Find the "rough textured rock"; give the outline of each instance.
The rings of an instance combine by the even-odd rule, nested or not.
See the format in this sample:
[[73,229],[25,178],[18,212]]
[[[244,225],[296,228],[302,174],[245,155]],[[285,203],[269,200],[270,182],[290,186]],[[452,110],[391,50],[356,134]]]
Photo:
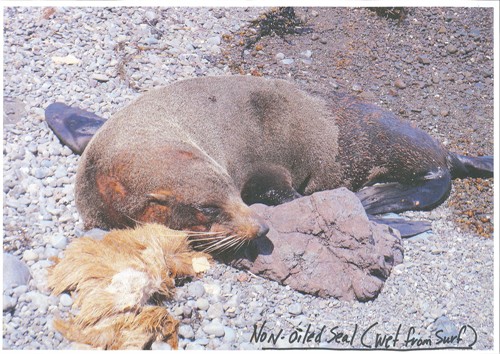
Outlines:
[[267,236],[258,240],[253,247],[249,247],[244,257],[231,261],[233,265],[303,292],[318,295],[323,297],[332,296],[340,299],[366,301],[376,297],[394,266],[402,262],[403,254],[399,233],[391,228],[370,221],[357,197],[345,188],[317,193],[276,207],[270,207],[259,204],[251,207],[267,221],[270,230]]

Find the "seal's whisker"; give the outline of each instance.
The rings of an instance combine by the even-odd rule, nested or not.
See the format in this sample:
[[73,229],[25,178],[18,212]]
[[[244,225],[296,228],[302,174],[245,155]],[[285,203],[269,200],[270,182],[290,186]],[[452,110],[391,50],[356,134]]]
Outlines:
[[235,248],[234,252],[237,253],[248,241],[244,239],[239,239],[239,243]]
[[225,238],[221,236],[215,236],[217,237],[213,237],[197,238],[189,239],[189,242],[195,242],[212,241],[217,241]]
[[209,248],[205,249],[206,252],[209,252],[208,249],[210,249],[210,253],[211,252],[219,251],[219,250],[227,248],[227,245],[231,245],[234,241],[234,236],[230,236],[220,240],[214,244],[209,247]]
[[213,242],[212,242],[204,248],[203,249],[204,252],[208,252],[209,253],[219,248],[219,244],[222,242],[224,242],[224,239],[220,239],[222,240],[216,240]]

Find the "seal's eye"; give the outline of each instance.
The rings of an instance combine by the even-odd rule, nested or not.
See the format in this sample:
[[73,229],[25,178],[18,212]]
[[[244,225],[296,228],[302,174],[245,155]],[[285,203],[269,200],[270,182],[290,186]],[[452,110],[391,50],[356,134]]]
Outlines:
[[216,206],[200,206],[195,208],[200,211],[202,213],[207,217],[211,219],[215,218],[221,214],[221,208]]

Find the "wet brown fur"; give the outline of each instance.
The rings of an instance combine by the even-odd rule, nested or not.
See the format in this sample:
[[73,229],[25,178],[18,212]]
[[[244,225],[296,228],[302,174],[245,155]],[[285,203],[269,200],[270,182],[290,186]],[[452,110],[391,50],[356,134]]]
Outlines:
[[[162,223],[172,228],[202,231],[217,231],[246,238],[253,238],[261,226],[256,215],[244,204],[240,196],[241,189],[249,175],[262,164],[285,166],[291,175],[291,180],[301,182],[309,178],[306,194],[328,188],[336,178],[339,165],[333,157],[337,154],[337,126],[331,123],[333,117],[324,102],[308,95],[283,80],[265,80],[248,77],[209,77],[201,79],[185,80],[161,89],[149,92],[109,119],[93,138],[83,153],[78,170],[76,186],[76,203],[87,227],[116,228],[131,226],[137,221]],[[197,214],[194,206],[215,205],[224,212],[214,221]],[[315,131],[313,140],[307,131]],[[317,164],[318,157],[322,157],[322,162]],[[165,198],[156,198],[163,193]]]
[[[162,223],[172,228],[202,231],[216,231],[246,239],[254,238],[259,230],[259,220],[243,202],[240,193],[252,174],[261,171],[278,171],[300,194],[307,195],[317,191],[345,186],[352,190],[381,181],[410,181],[428,172],[431,167],[447,168],[446,151],[429,136],[396,119],[393,114],[348,96],[334,96],[323,99],[307,94],[286,81],[243,76],[199,78],[181,81],[164,88],[148,92],[108,120],[92,139],[82,155],[76,180],[76,203],[87,227],[116,228],[131,226],[137,221]],[[197,210],[206,205],[219,207],[223,212],[214,219],[208,218]]]
[[55,296],[67,291],[76,295],[73,307],[80,309],[76,316],[71,315],[67,321],[60,319],[54,320],[54,327],[69,340],[105,349],[142,349],[152,342],[160,340],[168,342],[173,348],[177,348],[177,337],[178,321],[172,317],[164,307],[149,305],[152,298],[160,296],[171,300],[175,287],[174,278],[196,275],[193,265],[193,258],[210,258],[205,253],[195,252],[190,249],[185,232],[171,230],[162,225],[154,224],[146,224],[135,229],[115,230],[110,232],[101,240],[86,238],[77,239],[70,244],[65,252],[64,258],[58,259],[49,272],[48,282]]

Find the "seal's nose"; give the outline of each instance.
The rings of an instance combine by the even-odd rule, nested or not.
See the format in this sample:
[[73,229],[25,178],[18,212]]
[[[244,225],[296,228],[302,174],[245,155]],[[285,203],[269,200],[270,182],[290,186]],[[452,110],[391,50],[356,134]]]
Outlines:
[[259,231],[257,233],[256,237],[259,238],[264,236],[269,232],[269,228],[266,223],[261,222],[260,224]]

